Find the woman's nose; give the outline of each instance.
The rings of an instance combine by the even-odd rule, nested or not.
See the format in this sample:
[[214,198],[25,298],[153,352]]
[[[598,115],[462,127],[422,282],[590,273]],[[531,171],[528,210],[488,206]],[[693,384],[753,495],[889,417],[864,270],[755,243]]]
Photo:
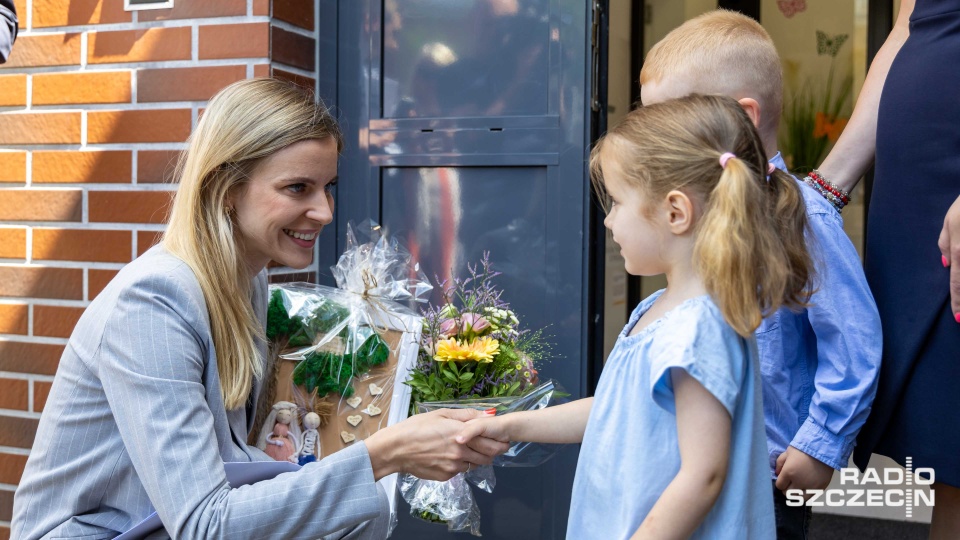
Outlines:
[[325,225],[332,223],[334,206],[333,197],[325,193],[317,197],[312,201],[311,205],[306,214],[307,218]]

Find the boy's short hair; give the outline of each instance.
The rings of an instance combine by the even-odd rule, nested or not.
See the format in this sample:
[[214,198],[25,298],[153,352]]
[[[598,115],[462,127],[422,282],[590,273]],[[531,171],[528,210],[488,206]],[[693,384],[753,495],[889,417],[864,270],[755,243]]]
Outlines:
[[779,56],[770,35],[757,21],[734,11],[719,9],[686,21],[653,46],[646,57],[640,75],[640,85],[665,79],[682,80],[690,92],[727,95],[736,98],[751,97],[759,102],[761,109],[761,123],[758,127],[761,133],[776,132],[782,110],[782,69]]

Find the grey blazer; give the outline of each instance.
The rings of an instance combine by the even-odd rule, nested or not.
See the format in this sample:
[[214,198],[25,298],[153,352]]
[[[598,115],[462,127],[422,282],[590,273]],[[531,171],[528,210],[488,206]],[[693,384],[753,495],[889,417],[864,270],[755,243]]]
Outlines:
[[[389,508],[384,490],[375,482],[368,453],[362,442],[298,471],[234,490],[226,483],[223,462],[267,460],[267,455],[245,443],[256,408],[257,384],[245,408],[227,411],[223,404],[208,315],[202,292],[191,268],[158,245],[124,268],[88,307],[78,323],[62,356],[25,470],[14,499],[12,538],[111,538],[133,526],[155,509],[172,538],[315,538],[329,534],[385,537]],[[253,305],[262,322],[266,316],[267,285],[265,271],[255,278]],[[265,356],[265,344],[260,343],[261,357]]]

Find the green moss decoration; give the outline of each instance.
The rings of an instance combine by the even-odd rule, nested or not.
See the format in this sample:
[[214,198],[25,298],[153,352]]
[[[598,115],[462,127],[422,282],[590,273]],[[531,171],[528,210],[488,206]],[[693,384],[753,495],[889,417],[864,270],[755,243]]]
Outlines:
[[368,372],[373,367],[385,363],[389,355],[389,347],[375,332],[353,353],[335,353],[324,351],[316,351],[308,355],[298,364],[293,373],[293,380],[295,384],[301,385],[309,392],[316,390],[318,396],[323,396],[335,391],[345,398],[352,396],[355,391],[351,383],[353,378]]

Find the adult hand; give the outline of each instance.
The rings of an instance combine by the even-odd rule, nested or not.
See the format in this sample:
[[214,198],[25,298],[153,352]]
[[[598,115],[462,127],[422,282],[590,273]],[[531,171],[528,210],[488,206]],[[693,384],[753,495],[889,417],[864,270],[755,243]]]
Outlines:
[[959,196],[947,212],[939,239],[938,245],[942,254],[942,263],[950,268],[950,280],[951,308],[956,320],[960,324],[960,198]]
[[509,443],[511,435],[509,434],[507,422],[508,415],[504,415],[496,417],[492,416],[488,417],[481,417],[468,421],[456,439],[460,443],[469,445],[474,441],[481,441],[492,440],[504,443]]
[[472,466],[490,464],[494,456],[505,452],[510,444],[480,437],[467,444],[459,444],[455,438],[462,430],[466,421],[482,416],[483,412],[470,409],[442,409],[416,415],[393,426],[380,430],[366,440],[366,444],[376,480],[397,471],[408,473],[423,479],[445,481]]
[[830,466],[791,446],[777,458],[776,471],[777,476],[776,487],[785,493],[789,489],[797,489],[804,490],[804,499],[808,498],[807,490],[825,489],[829,484],[835,470]]

